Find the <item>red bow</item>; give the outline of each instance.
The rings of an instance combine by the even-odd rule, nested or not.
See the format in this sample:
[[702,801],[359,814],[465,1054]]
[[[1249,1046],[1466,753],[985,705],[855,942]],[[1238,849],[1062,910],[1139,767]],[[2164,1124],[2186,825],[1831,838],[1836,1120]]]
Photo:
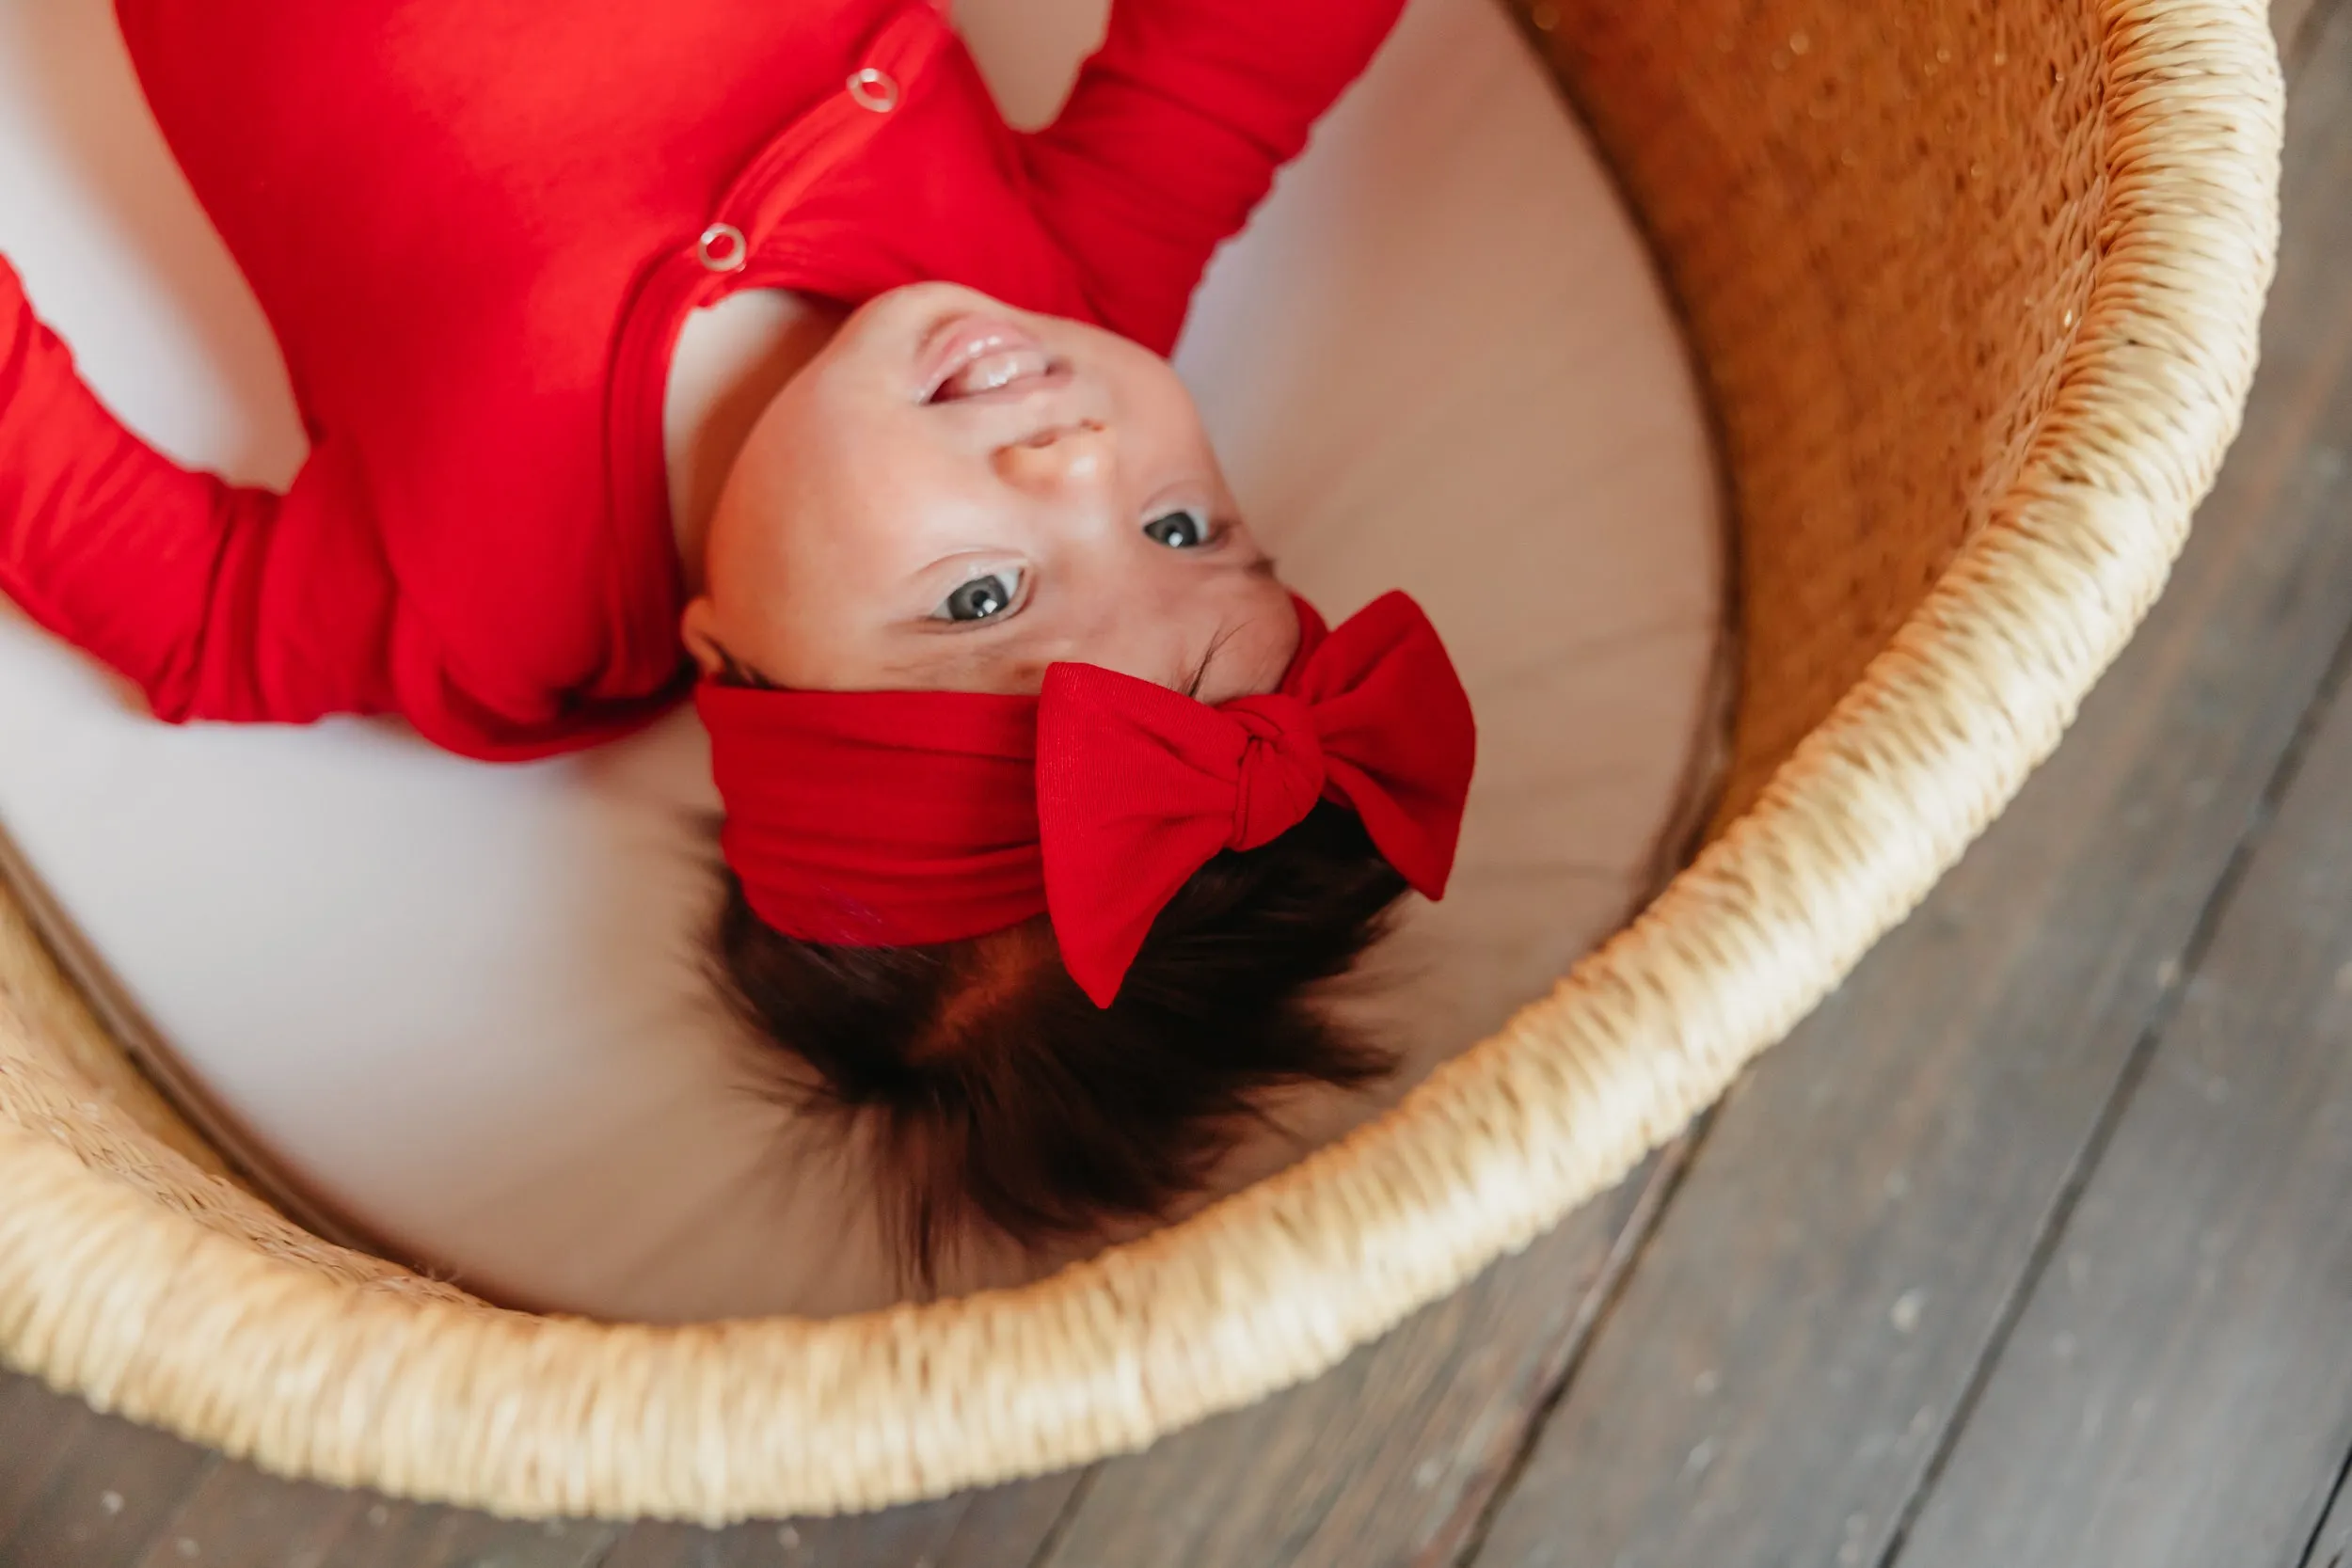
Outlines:
[[1302,646],[1279,691],[1211,707],[1161,686],[1083,664],[1052,666],[1038,698],[932,692],[780,692],[705,684],[699,698],[728,819],[722,846],[755,912],[776,930],[806,940],[858,945],[930,943],[986,934],[1049,910],[1067,969],[1096,1005],[1109,1006],[1161,908],[1216,853],[1270,843],[1328,798],[1357,812],[1380,853],[1424,896],[1441,896],[1451,869],[1475,754],[1475,727],[1468,699],[1433,626],[1408,596],[1391,593],[1332,631],[1301,601]]
[[1327,797],[1356,811],[1382,855],[1425,897],[1440,898],[1451,870],[1474,758],[1475,729],[1468,699],[1434,628],[1411,598],[1391,593],[1329,634],[1302,610],[1303,646],[1279,691],[1209,707],[1167,688],[1088,665],[1059,664],[1047,671],[1039,705],[1036,784],[1047,901],[1066,968],[1097,1006],[1109,1006],[1161,908],[1218,850],[1256,848],[1290,831]]

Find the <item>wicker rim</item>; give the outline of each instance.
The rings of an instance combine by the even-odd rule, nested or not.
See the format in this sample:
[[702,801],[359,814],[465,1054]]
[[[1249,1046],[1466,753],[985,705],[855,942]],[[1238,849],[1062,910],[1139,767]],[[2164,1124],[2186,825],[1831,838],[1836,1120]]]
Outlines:
[[[1029,1288],[850,1318],[656,1328],[535,1317],[291,1262],[148,1196],[125,1172],[90,1166],[40,1124],[0,1118],[0,1351],[10,1363],[109,1408],[285,1473],[523,1514],[664,1515],[707,1521],[869,1508],[1096,1460],[1319,1372],[1617,1181],[1809,1010],[2010,800],[2153,601],[2236,425],[2255,359],[2259,308],[2274,264],[2282,88],[2263,9],[2224,0],[2102,0],[2110,139],[2104,254],[2078,337],[2022,474],[1860,682],[1776,772],[1765,792],[1635,924],[1375,1125],[1194,1219]],[[187,1182],[180,1156],[156,1144],[138,1157]],[[0,1046],[31,1035],[0,997]]]

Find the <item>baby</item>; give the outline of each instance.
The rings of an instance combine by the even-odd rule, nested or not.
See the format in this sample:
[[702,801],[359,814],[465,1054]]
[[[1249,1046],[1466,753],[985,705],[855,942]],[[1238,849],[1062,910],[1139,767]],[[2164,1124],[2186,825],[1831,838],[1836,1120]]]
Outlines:
[[1315,984],[1347,971],[1408,885],[1437,896],[1449,870],[1474,746],[1468,705],[1428,623],[1398,594],[1333,629],[1286,592],[1232,503],[1188,397],[1165,360],[1200,271],[1393,23],[1396,0],[1123,0],[1057,122],[1027,135],[1006,128],[949,24],[927,0],[846,0],[783,8],[742,0],[222,0],[201,8],[120,0],[121,25],[159,123],[278,333],[313,450],[282,497],[184,472],[147,449],[94,401],[0,264],[0,593],[138,684],[161,719],[300,722],[337,713],[398,714],[439,746],[491,762],[543,757],[628,734],[692,692],[711,734],[729,870],[715,952],[728,993],[871,1150],[911,1274],[981,1231],[1036,1249],[1165,1213],[1193,1193],[1272,1086],[1371,1083],[1391,1062],[1308,1006]]

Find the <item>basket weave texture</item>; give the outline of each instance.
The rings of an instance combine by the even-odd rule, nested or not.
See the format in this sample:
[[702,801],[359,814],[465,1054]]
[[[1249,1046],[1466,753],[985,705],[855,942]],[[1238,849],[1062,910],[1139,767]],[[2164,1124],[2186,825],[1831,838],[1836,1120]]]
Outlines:
[[1371,1128],[1197,1217],[1030,1288],[846,1319],[659,1328],[532,1317],[314,1239],[242,1189],[120,1055],[14,906],[0,900],[0,1358],[98,1404],[290,1474],[530,1514],[665,1515],[707,1521],[873,1507],[1092,1460],[1314,1374],[1611,1186],[1821,998],[2009,800],[2154,598],[2238,420],[2274,255],[2282,89],[2263,8],[2234,0],[1526,0],[1525,21],[1612,159],[1680,306],[1717,415],[1739,521],[1743,659],[1731,784],[1712,842],[1631,927]]

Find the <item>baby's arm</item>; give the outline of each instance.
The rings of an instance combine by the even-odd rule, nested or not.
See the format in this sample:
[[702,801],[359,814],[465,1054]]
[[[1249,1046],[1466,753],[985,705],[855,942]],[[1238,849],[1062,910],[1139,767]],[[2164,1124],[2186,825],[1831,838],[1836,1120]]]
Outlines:
[[48,630],[89,652],[142,688],[158,718],[305,721],[330,714],[385,707],[382,666],[392,593],[379,546],[338,498],[333,466],[314,455],[285,498],[180,468],[122,426],[80,380],[66,347],[35,317],[16,273],[0,260],[0,591]]
[[1171,349],[1197,283],[1216,245],[1238,230],[1270,187],[1276,170],[1303,150],[1311,125],[1363,70],[1398,18],[1403,0],[1116,0],[1106,41],[1084,68],[1063,113],[1051,127],[1025,138],[1025,153],[1043,215],[1087,273],[1089,296],[1107,325],[1160,352]]

